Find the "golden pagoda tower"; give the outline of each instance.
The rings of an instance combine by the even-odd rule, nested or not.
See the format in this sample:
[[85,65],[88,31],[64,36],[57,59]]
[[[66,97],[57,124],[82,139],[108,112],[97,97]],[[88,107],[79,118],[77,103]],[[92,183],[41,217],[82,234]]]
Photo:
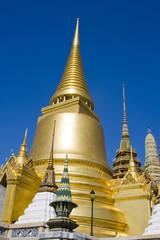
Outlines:
[[43,179],[46,168],[48,164],[50,152],[50,144],[52,140],[52,134],[53,124],[56,119],[56,125],[54,139],[54,151],[53,149],[55,170],[57,185],[60,181],[65,160],[66,152],[68,153],[70,182],[72,191],[72,199],[79,206],[72,211],[71,218],[78,223],[79,226],[77,230],[86,233],[90,233],[90,220],[91,214],[90,203],[90,192],[93,188],[96,194],[94,204],[94,228],[95,236],[114,236],[116,231],[122,235],[125,233],[125,229],[127,225],[125,215],[114,206],[114,200],[110,186],[110,179],[112,179],[112,171],[108,164],[106,154],[103,130],[99,118],[94,112],[94,104],[88,90],[84,75],[80,51],[79,38],[79,19],[77,19],[77,23],[71,51],[60,83],[55,93],[51,98],[50,105],[42,109],[42,115],[38,119],[37,129],[29,157],[32,157],[35,170],[39,177]]
[[[128,130],[127,120],[126,113],[125,98],[125,94],[124,83],[123,85],[123,121],[122,136],[120,144],[120,150],[119,148],[116,152],[116,159],[113,160],[113,178],[115,179],[124,177],[128,170],[131,154],[131,148],[132,148]],[[139,159],[135,157],[137,156],[136,150],[132,150],[133,157],[139,172],[141,171],[141,164]]]

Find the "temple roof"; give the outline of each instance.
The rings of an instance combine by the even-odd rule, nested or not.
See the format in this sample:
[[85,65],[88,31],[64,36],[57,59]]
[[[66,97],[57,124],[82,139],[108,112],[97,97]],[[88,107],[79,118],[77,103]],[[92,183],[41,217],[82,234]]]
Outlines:
[[54,95],[52,96],[50,104],[56,103],[57,99],[57,98],[61,98],[65,97],[69,95],[80,96],[91,105],[92,109],[94,109],[94,105],[93,101],[90,96],[87,85],[85,80],[83,68],[80,51],[79,36],[79,18],[77,18],[77,23],[74,37],[71,50],[62,78],[56,91]]

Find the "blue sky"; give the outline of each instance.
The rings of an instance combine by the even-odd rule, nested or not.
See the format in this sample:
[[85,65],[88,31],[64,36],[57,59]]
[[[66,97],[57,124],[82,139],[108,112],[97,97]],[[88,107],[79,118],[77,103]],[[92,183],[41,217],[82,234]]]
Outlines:
[[28,135],[27,144],[29,153],[34,137],[38,118],[41,114],[41,108],[49,105],[50,99],[57,87],[63,73],[70,50],[76,25],[76,18],[80,17],[80,41],[81,53],[87,85],[95,105],[95,112],[100,118],[104,131],[108,161],[110,166],[120,144],[123,117],[122,84],[125,83],[127,119],[131,141],[143,166],[145,157],[144,142],[149,124],[154,136],[160,133],[160,63],[160,1],[134,0],[87,1],[83,0],[79,1],[51,0],[42,1],[18,0],[13,1],[0,0],[0,78],[1,82],[0,95],[1,108],[0,129],[0,164],[5,163],[6,158],[10,157],[12,148],[16,156],[23,140],[25,128],[28,127]]

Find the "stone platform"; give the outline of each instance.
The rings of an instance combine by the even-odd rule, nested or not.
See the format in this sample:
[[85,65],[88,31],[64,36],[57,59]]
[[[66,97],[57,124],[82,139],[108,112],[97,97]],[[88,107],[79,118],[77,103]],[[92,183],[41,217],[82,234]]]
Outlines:
[[43,222],[28,224],[13,224],[9,225],[2,222],[0,222],[0,240],[47,240],[51,239],[60,240],[68,240],[66,239],[73,240],[100,240],[98,239],[105,240],[160,240],[160,234],[148,235],[129,236],[123,237],[102,238],[97,238],[93,236],[93,237],[87,234],[82,233],[77,231],[75,231],[72,233],[60,231],[53,232],[49,232],[49,229],[47,225]]

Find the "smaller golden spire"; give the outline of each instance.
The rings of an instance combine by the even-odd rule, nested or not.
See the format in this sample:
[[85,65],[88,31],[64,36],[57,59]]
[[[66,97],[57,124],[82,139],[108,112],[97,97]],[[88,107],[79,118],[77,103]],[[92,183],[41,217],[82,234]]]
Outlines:
[[77,21],[75,33],[73,41],[73,44],[71,45],[79,45],[79,18],[77,18]]
[[28,129],[26,128],[25,134],[23,142],[23,145],[26,145],[26,141]]
[[123,85],[123,122],[122,133],[122,137],[120,145],[120,150],[123,151],[130,151],[131,147],[131,144],[129,136],[127,121],[126,112],[125,98],[125,94],[124,83]]
[[24,139],[19,151],[18,155],[16,157],[17,160],[22,166],[25,161],[26,160],[28,159],[27,150],[26,140],[27,136],[27,130],[26,128]]
[[122,136],[126,136],[129,137],[128,127],[127,122],[126,111],[125,98],[125,94],[124,83],[123,86],[123,123]]
[[53,165],[53,150],[54,140],[55,130],[56,120],[54,120],[53,133],[52,143],[50,155],[49,163],[47,169],[49,169],[54,170]]
[[53,132],[52,143],[51,148],[50,157],[47,169],[46,169],[43,181],[40,185],[39,188],[38,192],[52,192],[56,194],[57,194],[57,191],[58,187],[55,182],[55,174],[53,164],[53,150],[54,140],[55,130],[56,120],[54,120]]
[[128,171],[130,171],[130,172],[135,179],[138,180],[139,176],[138,170],[137,169],[136,164],[133,157],[132,145],[131,148],[131,156],[129,164]]

